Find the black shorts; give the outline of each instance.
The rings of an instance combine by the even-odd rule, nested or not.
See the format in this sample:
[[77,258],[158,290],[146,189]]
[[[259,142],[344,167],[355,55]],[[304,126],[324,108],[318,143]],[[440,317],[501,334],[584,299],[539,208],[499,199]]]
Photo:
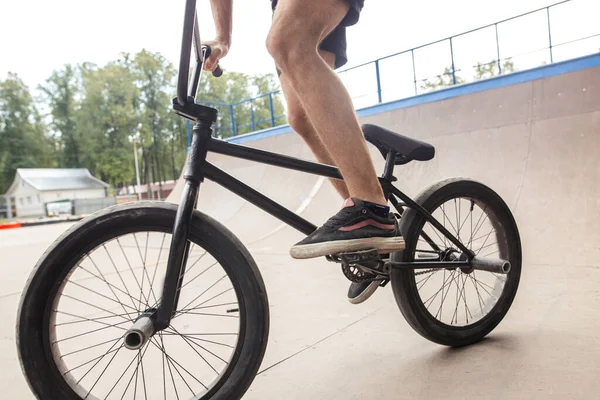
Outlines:
[[[347,51],[346,27],[351,26],[357,23],[364,4],[364,0],[346,0],[350,6],[348,13],[338,26],[321,42],[320,49],[330,52],[335,54],[335,67],[336,69],[341,67],[348,62],[346,49]],[[278,0],[271,0],[273,12],[274,11]]]

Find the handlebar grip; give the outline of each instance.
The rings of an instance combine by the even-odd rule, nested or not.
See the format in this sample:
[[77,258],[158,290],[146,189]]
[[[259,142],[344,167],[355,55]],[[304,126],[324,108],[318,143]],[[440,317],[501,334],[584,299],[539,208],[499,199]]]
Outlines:
[[218,77],[222,76],[223,72],[222,67],[221,69],[220,65],[217,65],[216,69],[212,72],[212,74],[214,77]]
[[[215,77],[219,77],[223,74],[223,70],[221,69],[220,65],[217,64],[217,66],[215,69],[212,73],[213,76]],[[205,46],[205,52],[204,57],[207,58],[210,56],[211,52],[212,51],[210,46],[208,45],[203,45],[204,48]]]

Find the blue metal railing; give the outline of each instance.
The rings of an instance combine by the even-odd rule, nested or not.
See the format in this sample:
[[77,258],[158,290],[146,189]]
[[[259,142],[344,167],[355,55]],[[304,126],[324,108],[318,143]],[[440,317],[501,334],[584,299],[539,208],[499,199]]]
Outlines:
[[[595,0],[564,0],[557,3],[452,36],[396,53],[337,72],[350,93],[356,109],[413,96],[450,86],[512,72],[518,68],[526,69],[600,51],[600,25],[596,23],[598,7]],[[232,104],[198,102],[219,108],[221,119],[215,130],[223,136],[233,136],[285,123],[285,115],[276,115],[273,105],[274,97],[282,95],[279,90]],[[424,71],[433,68],[444,73]],[[517,24],[527,24],[519,30]],[[569,50],[567,46],[578,44]],[[267,102],[260,100],[269,98]]]
[[[236,136],[240,134],[252,132],[258,130],[285,124],[285,114],[277,115],[275,108],[275,100],[278,96],[282,96],[281,90],[277,90],[263,94],[231,104],[205,101],[198,101],[198,103],[219,109],[219,119],[216,125],[213,129],[218,136]],[[284,105],[280,97],[278,104]]]

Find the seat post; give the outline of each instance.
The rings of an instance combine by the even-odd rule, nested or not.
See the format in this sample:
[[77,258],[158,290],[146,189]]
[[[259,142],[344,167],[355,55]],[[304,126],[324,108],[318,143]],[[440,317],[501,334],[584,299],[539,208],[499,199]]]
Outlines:
[[382,177],[384,179],[391,181],[393,175],[397,153],[398,152],[392,151],[394,150],[389,150],[386,157],[385,168]]

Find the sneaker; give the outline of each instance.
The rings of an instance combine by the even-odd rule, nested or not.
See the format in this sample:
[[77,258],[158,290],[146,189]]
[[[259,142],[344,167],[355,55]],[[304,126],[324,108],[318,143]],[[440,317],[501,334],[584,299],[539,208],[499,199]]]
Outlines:
[[357,282],[352,282],[349,288],[347,297],[351,304],[359,304],[365,301],[372,296],[377,289],[380,285],[382,280],[373,280],[375,281]]
[[290,253],[293,258],[304,259],[375,248],[382,253],[389,253],[403,250],[406,244],[400,233],[395,219],[390,215],[389,207],[364,201],[355,198],[351,198],[346,200],[341,210],[331,218],[321,227],[291,248]]

